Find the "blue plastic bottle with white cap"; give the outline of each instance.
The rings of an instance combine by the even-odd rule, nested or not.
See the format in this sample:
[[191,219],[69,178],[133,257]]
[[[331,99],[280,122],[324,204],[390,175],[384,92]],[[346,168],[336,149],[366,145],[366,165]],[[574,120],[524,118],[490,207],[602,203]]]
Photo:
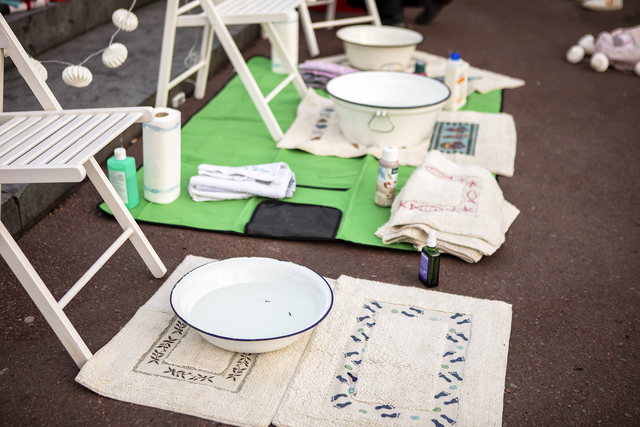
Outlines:
[[468,76],[469,64],[461,59],[460,54],[454,51],[446,62],[445,83],[451,91],[451,95],[444,106],[444,110],[449,111],[456,111],[463,107],[466,103],[468,83]]

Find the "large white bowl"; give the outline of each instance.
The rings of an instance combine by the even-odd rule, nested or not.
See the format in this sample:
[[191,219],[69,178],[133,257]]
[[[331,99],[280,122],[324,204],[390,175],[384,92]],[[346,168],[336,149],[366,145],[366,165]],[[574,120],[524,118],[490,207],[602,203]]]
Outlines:
[[206,264],[191,271],[181,278],[173,288],[170,299],[172,308],[181,319],[197,331],[209,342],[221,348],[235,352],[261,353],[280,349],[296,341],[302,333],[313,328],[327,316],[333,304],[333,294],[329,285],[323,277],[308,268],[293,263],[267,258],[234,258]]
[[389,26],[358,25],[341,28],[335,35],[342,41],[350,65],[361,70],[376,71],[386,70],[391,71],[404,71],[410,65],[412,57],[417,45],[423,41],[424,37],[418,32],[404,28]]
[[349,141],[368,146],[394,145],[400,148],[416,146],[433,132],[437,118],[450,94],[449,88],[443,83],[435,79],[413,74],[393,72],[358,72],[333,78],[327,84],[326,89],[334,103],[342,133]]

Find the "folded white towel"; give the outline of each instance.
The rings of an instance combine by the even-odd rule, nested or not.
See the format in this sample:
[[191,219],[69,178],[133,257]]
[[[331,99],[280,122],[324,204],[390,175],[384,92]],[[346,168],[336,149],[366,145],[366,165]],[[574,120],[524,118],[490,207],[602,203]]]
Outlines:
[[390,220],[375,233],[386,244],[400,241],[412,243],[419,251],[426,243],[428,234],[431,229],[438,230],[438,250],[458,256],[468,262],[478,262],[483,255],[491,255],[501,246],[505,239],[505,233],[518,215],[519,210],[504,200],[502,192],[497,182],[490,172],[477,166],[459,166],[446,159],[440,151],[430,151],[421,165],[415,170],[398,195],[392,206]]
[[199,175],[191,177],[188,189],[193,201],[213,201],[249,198],[253,196],[258,196],[277,199],[292,197],[296,187],[295,175],[285,162],[236,167],[231,167],[202,164],[198,167]]

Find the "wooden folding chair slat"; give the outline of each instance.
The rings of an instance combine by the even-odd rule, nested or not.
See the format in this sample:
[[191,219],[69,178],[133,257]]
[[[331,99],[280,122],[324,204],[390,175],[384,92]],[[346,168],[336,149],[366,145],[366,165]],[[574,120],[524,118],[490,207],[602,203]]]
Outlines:
[[53,116],[42,119],[35,123],[30,127],[23,130],[20,134],[15,136],[9,140],[3,142],[0,146],[0,158],[15,148],[30,140],[54,122],[59,116]]
[[63,148],[58,146],[59,142],[62,140],[91,118],[91,115],[86,115],[79,115],[81,116],[72,115],[68,117],[74,117],[73,120],[53,135],[42,142],[19,158],[12,162],[13,165],[25,166],[32,163],[37,164],[37,158],[47,158],[47,153],[56,148],[57,146],[58,150],[54,155],[51,155],[49,159],[54,158],[62,152],[66,147]]
[[119,121],[126,115],[122,113],[120,114],[109,115],[106,119],[93,129],[79,139],[71,146],[50,162],[48,164],[68,164],[70,161],[95,140],[108,131]]
[[8,121],[4,123],[0,126],[0,136],[5,134],[5,133],[9,131],[19,124],[26,120],[26,117],[16,117],[12,118]]
[[104,146],[110,142],[131,126],[132,124],[137,122],[140,116],[138,113],[131,113],[121,117],[118,114],[118,120],[111,124],[109,128],[100,133],[99,137],[93,141],[71,159],[70,159],[68,163],[77,164],[83,164],[91,158],[96,149]]
[[63,152],[73,147],[75,143],[100,124],[109,117],[107,114],[97,114],[91,118],[79,127],[57,142],[53,146],[31,162],[32,165],[37,165],[48,164],[58,157],[62,155]]
[[0,149],[0,165],[5,165],[13,163],[18,158],[25,154],[55,133],[75,118],[73,115],[59,117],[53,116],[45,118],[41,123],[47,125],[44,128],[30,138],[19,144],[15,144],[15,147],[8,148],[8,143]]
[[14,127],[9,131],[0,137],[0,147],[1,147],[17,138],[21,138],[25,139],[29,137],[32,127],[37,123],[43,119],[40,117],[31,117]]
[[[4,18],[0,14],[0,34],[3,38],[0,55],[8,54],[42,106],[49,111],[32,111],[9,113],[2,113],[0,104],[0,183],[57,183],[78,182],[88,177],[110,209],[119,224],[125,232],[80,279],[80,284],[86,283],[93,275],[115,252],[125,239],[129,239],[154,277],[160,278],[167,272],[166,268],[129,212],[95,159],[95,155],[134,123],[151,121],[155,115],[151,107],[63,110],[53,94],[35,68]],[[63,306],[75,295],[69,295],[60,306],[4,225],[0,221],[0,253],[23,286],[79,368],[91,357],[91,352],[63,311]],[[0,96],[3,83],[0,79]]]

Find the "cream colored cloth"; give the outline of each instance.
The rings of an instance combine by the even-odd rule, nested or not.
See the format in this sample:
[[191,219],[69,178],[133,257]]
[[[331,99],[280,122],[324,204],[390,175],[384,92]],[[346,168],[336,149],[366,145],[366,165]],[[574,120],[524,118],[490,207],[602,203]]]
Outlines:
[[460,166],[448,161],[439,151],[430,151],[423,162],[413,173],[402,189],[392,205],[390,220],[375,233],[386,244],[401,241],[412,243],[418,251],[426,245],[428,234],[431,229],[437,230],[438,247],[441,251],[458,256],[468,262],[478,262],[483,255],[492,255],[504,242],[506,232],[519,213],[518,209],[504,200],[503,194],[497,182],[490,172],[477,166]]
[[186,414],[231,425],[258,427],[273,423],[278,426],[359,427],[413,427],[433,418],[448,426],[447,418],[463,426],[500,427],[511,320],[511,306],[505,303],[429,291],[419,287],[404,287],[341,276],[338,280],[327,279],[334,293],[334,304],[329,314],[320,324],[289,346],[277,351],[256,355],[238,354],[219,349],[206,342],[193,330],[176,318],[169,304],[170,293],[176,282],[193,268],[213,260],[188,255],[157,292],[112,340],[87,361],[75,380],[100,395],[128,402]]
[[[101,395],[123,401],[177,412],[232,425],[259,427],[270,425],[310,337],[308,332],[291,345],[275,352],[246,356],[220,349],[207,342],[191,329],[177,319],[170,305],[170,293],[177,281],[185,274],[198,266],[214,260],[188,255],[156,293],[134,316],[120,332],[85,364],[76,378],[77,382]],[[242,376],[234,376],[234,367],[241,369],[249,366]]]
[[[380,158],[382,154],[382,147],[369,147],[348,141],[340,131],[339,117],[335,111],[332,101],[311,92],[298,106],[296,119],[277,146],[281,148],[298,149],[322,156],[357,157],[367,154]],[[512,116],[505,113],[494,114],[465,111],[461,112],[443,112],[438,116],[438,122],[454,124],[458,123],[471,124],[477,126],[477,136],[474,142],[475,148],[473,155],[458,153],[444,153],[446,157],[457,164],[464,165],[472,164],[480,166],[495,174],[513,177],[517,142],[516,126]],[[416,147],[399,149],[399,161],[400,165],[419,166],[432,145],[432,134]]]
[[[503,302],[484,300],[409,287],[404,287],[341,276],[333,287],[335,296],[334,306],[329,316],[316,329],[273,422],[278,427],[404,427],[448,425],[453,424],[468,427],[496,427],[502,425],[502,410],[511,320],[511,306]],[[384,371],[377,374],[366,367],[372,359],[384,364]],[[401,358],[390,352],[392,346],[404,353]],[[438,347],[446,350],[438,354],[439,362],[435,366]],[[437,375],[437,381],[427,380],[428,375]],[[425,398],[421,405],[413,393]],[[433,346],[425,349],[425,341],[430,341]],[[409,354],[419,349],[427,353]],[[375,380],[366,379],[373,374]],[[389,394],[390,389],[399,391]]]
[[[468,95],[475,91],[481,93],[486,93],[494,90],[518,88],[525,85],[525,81],[521,79],[511,77],[490,71],[470,66],[468,74]],[[435,78],[444,78],[447,58],[420,51],[415,51],[410,64],[405,71],[411,73],[415,70],[415,61],[420,61],[425,62],[427,76]],[[334,63],[345,66],[350,66],[345,53],[328,57],[321,58],[315,60],[325,62]]]

